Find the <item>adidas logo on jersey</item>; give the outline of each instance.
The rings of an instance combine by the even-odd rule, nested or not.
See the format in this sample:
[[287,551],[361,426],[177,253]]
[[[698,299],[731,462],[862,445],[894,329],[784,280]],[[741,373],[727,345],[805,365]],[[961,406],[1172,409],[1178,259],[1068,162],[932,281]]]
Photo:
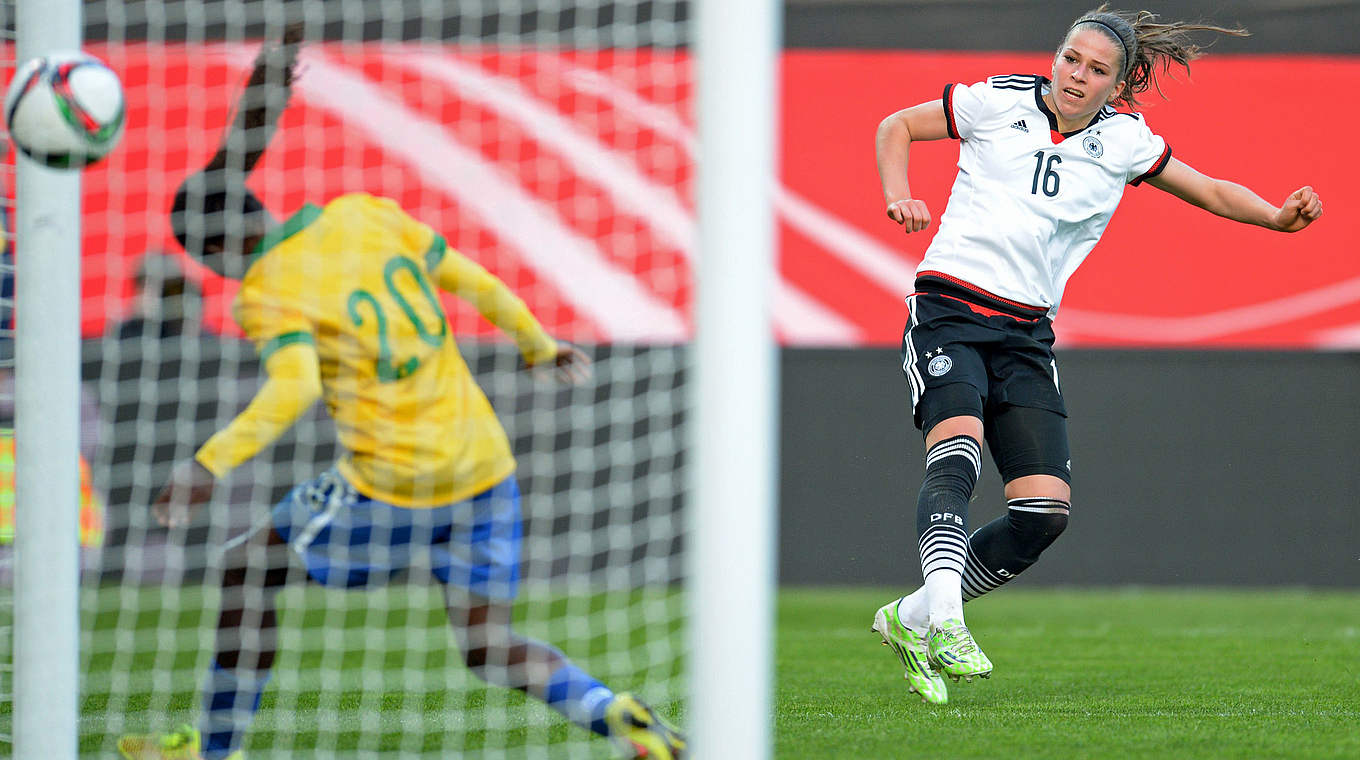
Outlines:
[[1029,130],[1025,120],[1021,119],[1011,124],[1011,128],[1019,130],[1025,133],[1029,133]]

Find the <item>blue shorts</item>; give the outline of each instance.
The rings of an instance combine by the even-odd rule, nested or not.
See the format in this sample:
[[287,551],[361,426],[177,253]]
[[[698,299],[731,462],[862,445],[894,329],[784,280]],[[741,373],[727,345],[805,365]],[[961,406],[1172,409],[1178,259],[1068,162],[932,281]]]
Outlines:
[[519,490],[514,476],[469,499],[432,508],[402,508],[362,495],[333,467],[311,480],[298,485],[272,510],[273,527],[303,561],[311,578],[326,586],[349,588],[382,583],[409,568],[414,557],[427,554],[432,572],[443,584],[455,584],[485,598],[512,601],[517,591],[522,533]]

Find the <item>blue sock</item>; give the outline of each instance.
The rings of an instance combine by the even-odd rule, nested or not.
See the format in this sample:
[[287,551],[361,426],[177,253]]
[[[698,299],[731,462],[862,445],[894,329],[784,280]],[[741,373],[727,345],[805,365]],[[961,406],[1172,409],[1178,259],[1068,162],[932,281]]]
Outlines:
[[206,760],[221,760],[240,747],[243,737],[259,707],[262,693],[270,677],[268,672],[247,671],[221,668],[214,659],[203,690],[204,711],[199,726],[202,739],[202,757]]
[[569,720],[602,736],[609,736],[610,732],[605,719],[605,711],[614,698],[613,691],[570,662],[564,660],[564,664],[553,672],[544,688],[544,702]]

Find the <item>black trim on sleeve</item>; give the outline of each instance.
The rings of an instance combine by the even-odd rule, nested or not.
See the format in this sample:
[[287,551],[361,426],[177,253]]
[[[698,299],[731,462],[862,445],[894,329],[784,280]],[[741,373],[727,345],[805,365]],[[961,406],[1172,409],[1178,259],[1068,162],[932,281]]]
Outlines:
[[948,137],[955,139],[961,139],[957,129],[953,113],[952,95],[955,84],[951,83],[945,85],[942,98],[944,110],[946,118]]
[[1170,160],[1172,155],[1172,151],[1171,146],[1167,143],[1161,156],[1148,171],[1129,182],[1130,186],[1137,186],[1143,182],[1158,175],[1163,171]]

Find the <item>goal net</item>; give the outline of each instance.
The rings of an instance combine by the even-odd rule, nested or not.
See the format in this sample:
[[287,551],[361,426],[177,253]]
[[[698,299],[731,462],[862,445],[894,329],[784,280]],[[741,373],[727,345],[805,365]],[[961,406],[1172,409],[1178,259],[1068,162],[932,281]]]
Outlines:
[[[552,644],[614,691],[632,691],[675,720],[685,717],[683,562],[686,449],[685,348],[691,334],[694,148],[688,3],[677,0],[278,2],[162,2],[84,4],[86,51],[106,61],[123,79],[128,109],[122,145],[83,177],[82,387],[91,439],[86,456],[103,533],[82,550],[80,754],[112,758],[120,736],[198,725],[219,611],[223,546],[262,521],[292,487],[328,469],[342,452],[334,426],[321,404],[310,409],[283,437],[218,483],[211,503],[184,528],[161,528],[148,508],[173,469],[244,409],[265,378],[259,355],[231,318],[239,286],[186,257],[172,233],[168,212],[178,185],[215,155],[260,46],[300,21],[305,35],[293,97],[247,184],[277,219],[350,192],[389,198],[510,286],[554,337],[581,345],[594,360],[592,380],[569,388],[524,370],[516,346],[465,302],[445,295],[449,331],[512,441],[523,498],[522,565],[514,623],[520,633]],[[437,582],[419,565],[389,584],[351,591],[294,583],[279,595],[278,656],[243,747],[248,757],[606,757],[609,745],[518,691],[487,686],[463,665]]]

